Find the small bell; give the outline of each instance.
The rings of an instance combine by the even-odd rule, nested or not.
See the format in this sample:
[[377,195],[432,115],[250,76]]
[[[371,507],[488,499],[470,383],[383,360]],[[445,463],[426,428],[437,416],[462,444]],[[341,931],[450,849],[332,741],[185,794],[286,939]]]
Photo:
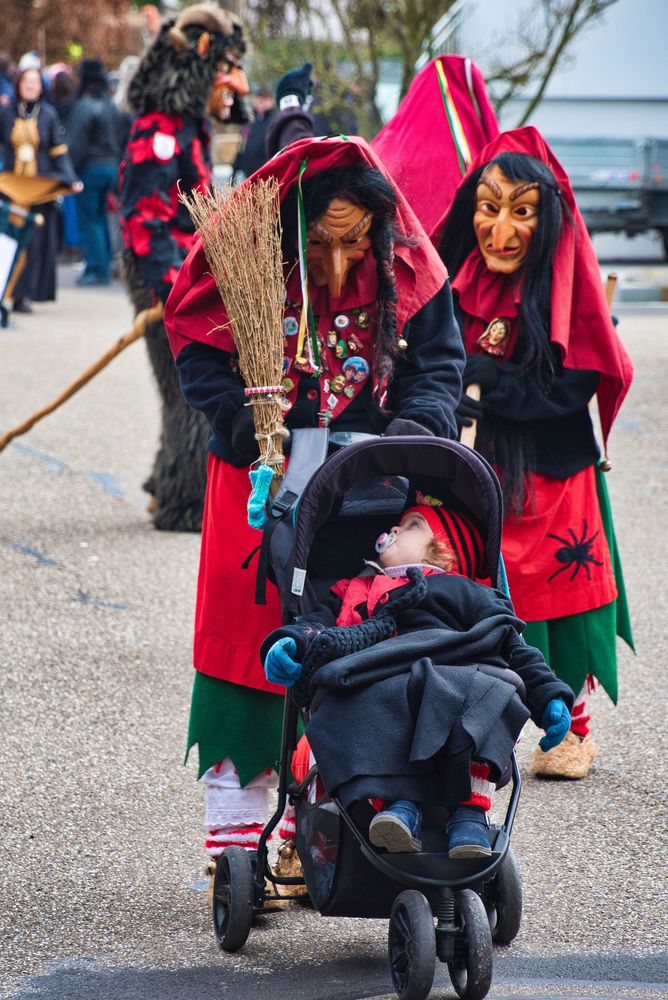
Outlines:
[[408,346],[408,342],[402,337],[400,337],[397,342],[397,346],[400,351],[406,351]]

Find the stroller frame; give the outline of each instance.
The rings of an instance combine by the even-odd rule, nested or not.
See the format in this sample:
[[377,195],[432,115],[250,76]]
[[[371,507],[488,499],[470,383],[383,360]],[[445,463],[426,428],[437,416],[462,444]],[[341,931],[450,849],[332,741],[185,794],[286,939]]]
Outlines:
[[[421,1000],[428,995],[433,981],[435,958],[447,963],[455,989],[462,1000],[482,1000],[491,986],[492,933],[498,943],[509,943],[518,932],[521,909],[521,888],[509,841],[521,792],[520,773],[514,751],[510,763],[511,790],[503,824],[490,827],[490,858],[450,860],[445,853],[429,850],[410,855],[382,854],[371,845],[357,818],[334,795],[330,799],[365,863],[400,890],[390,912],[390,962],[395,988],[403,1000]],[[484,525],[489,577],[505,589],[505,575],[500,555],[501,491],[493,471],[481,456],[460,444],[439,439],[408,437],[369,440],[344,448],[313,474],[298,504],[279,511],[273,528],[290,517],[295,541],[290,559],[276,576],[287,623],[298,618],[308,567],[308,550],[318,528],[335,512],[337,503],[363,470],[365,479],[392,470],[420,478],[420,465],[430,458],[432,470],[443,455],[460,481],[457,489],[451,489],[455,503],[474,485],[478,499],[477,522]],[[268,839],[281,820],[288,801],[300,807],[317,772],[317,763],[299,784],[290,780],[290,762],[297,743],[299,708],[288,690],[284,702],[277,808],[262,832],[255,858],[240,848],[227,848],[223,865],[218,864],[214,886],[214,929],[223,950],[236,950],[245,943],[254,911],[271,912],[283,886],[306,885],[306,878],[276,875],[268,865]],[[239,926],[231,927],[235,889],[240,870],[245,907]],[[320,910],[327,915],[382,916],[382,912],[350,912],[344,909]],[[510,913],[499,899],[503,886],[511,895]],[[400,451],[411,459],[393,468]],[[436,863],[437,873],[427,874],[424,869]],[[414,958],[406,964],[407,943]],[[431,480],[441,478],[432,472],[426,478]],[[496,928],[488,924],[496,915]]]

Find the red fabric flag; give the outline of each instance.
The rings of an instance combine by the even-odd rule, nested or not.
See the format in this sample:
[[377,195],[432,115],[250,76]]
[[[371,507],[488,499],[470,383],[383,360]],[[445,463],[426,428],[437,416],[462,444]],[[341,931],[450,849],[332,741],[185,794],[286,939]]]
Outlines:
[[[373,149],[380,156],[425,229],[435,242],[462,176],[461,157],[468,147],[468,160],[500,132],[480,70],[467,57],[444,55],[434,59],[416,76],[396,113],[372,142]],[[440,71],[437,65],[440,61],[446,82],[445,92],[452,103],[448,113]]]

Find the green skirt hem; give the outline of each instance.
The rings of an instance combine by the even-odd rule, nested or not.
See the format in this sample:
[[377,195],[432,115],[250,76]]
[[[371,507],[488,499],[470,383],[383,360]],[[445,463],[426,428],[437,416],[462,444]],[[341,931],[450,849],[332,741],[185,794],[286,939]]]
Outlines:
[[242,787],[268,768],[276,768],[280,754],[284,701],[282,696],[260,691],[218,679],[196,671],[192,694],[186,760],[193,746],[197,745],[199,753],[198,780],[211,767],[224,758],[231,758],[238,773]]
[[618,696],[616,636],[621,638],[635,651],[621,562],[617,545],[606,483],[603,472],[597,467],[596,472],[597,491],[604,532],[608,543],[618,595],[614,601],[595,609],[564,617],[528,623],[524,633],[526,642],[540,649],[555,674],[572,688],[577,697],[589,674],[597,678],[616,705]]

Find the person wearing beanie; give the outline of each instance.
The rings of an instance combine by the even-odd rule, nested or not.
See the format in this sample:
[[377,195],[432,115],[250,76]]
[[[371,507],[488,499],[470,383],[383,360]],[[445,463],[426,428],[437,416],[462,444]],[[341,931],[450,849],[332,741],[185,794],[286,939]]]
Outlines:
[[68,142],[73,163],[85,186],[76,201],[77,217],[81,236],[84,270],[77,280],[78,286],[105,285],[110,284],[111,246],[107,215],[109,196],[116,186],[121,153],[122,118],[110,97],[107,79],[102,63],[97,59],[84,59],[79,70],[80,77],[79,96],[71,110],[67,125]]
[[[547,732],[540,744],[546,750],[558,744],[568,732],[574,692],[551,672],[539,650],[525,644],[520,636],[525,624],[516,617],[509,598],[482,582],[488,575],[483,534],[467,515],[447,508],[440,498],[418,494],[397,525],[376,539],[377,560],[368,560],[360,576],[333,584],[330,598],[301,619],[272,633],[261,647],[267,679],[293,687],[326,628],[332,653],[313,680],[325,694],[311,714],[305,735],[314,753],[323,787],[346,805],[367,797],[379,808],[368,829],[371,843],[392,853],[421,851],[422,809],[426,806],[447,806],[448,853],[452,859],[489,856],[488,817],[494,790],[528,717]],[[390,626],[375,639],[394,647],[410,632],[406,662],[379,675],[379,656],[369,649],[349,655],[355,644],[348,629],[369,628],[370,621],[388,622]],[[525,683],[525,702],[507,678],[499,675],[498,667],[509,667]],[[365,682],[365,652],[375,658]],[[439,643],[434,638],[434,630],[444,633]]]

